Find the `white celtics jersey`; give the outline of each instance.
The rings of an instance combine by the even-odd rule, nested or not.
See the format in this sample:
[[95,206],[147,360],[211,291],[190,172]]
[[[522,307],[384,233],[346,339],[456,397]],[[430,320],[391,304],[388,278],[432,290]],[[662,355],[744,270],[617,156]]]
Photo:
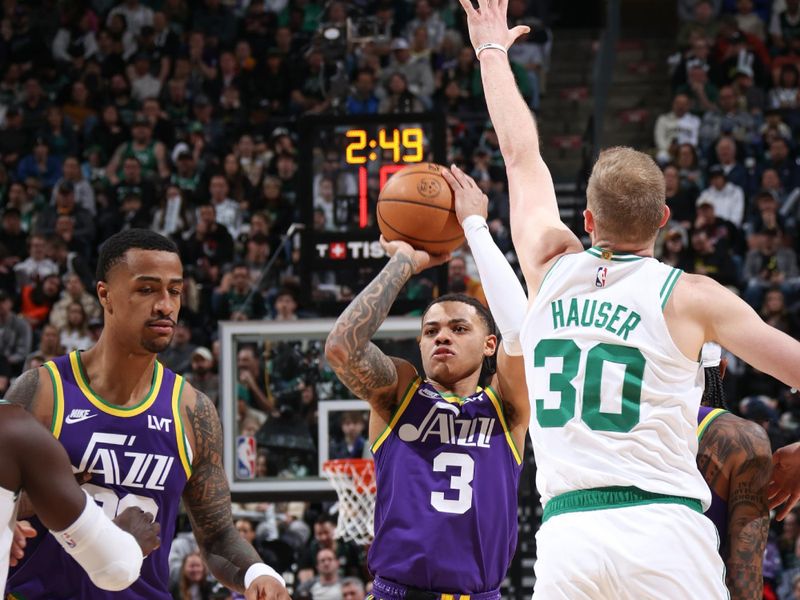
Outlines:
[[685,357],[672,341],[662,311],[681,273],[655,259],[592,249],[561,257],[548,272],[522,326],[521,335],[529,393],[532,405],[530,429],[537,466],[537,486],[544,506],[553,497],[567,492],[616,486],[635,487],[647,492],[698,499],[706,509],[711,494],[695,463],[697,449],[696,420],[704,383],[699,364]]
[[0,487],[0,595],[5,588],[6,581],[9,565],[9,558],[16,520],[17,494]]

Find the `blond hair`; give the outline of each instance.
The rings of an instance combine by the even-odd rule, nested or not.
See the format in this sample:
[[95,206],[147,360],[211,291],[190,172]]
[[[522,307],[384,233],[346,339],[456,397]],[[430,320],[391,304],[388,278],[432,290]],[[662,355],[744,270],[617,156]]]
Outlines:
[[639,243],[648,241],[656,236],[663,217],[665,202],[665,182],[663,174],[653,159],[648,155],[628,147],[612,147],[601,152],[590,176],[587,188],[587,207],[593,214],[597,233],[607,241],[621,243]]

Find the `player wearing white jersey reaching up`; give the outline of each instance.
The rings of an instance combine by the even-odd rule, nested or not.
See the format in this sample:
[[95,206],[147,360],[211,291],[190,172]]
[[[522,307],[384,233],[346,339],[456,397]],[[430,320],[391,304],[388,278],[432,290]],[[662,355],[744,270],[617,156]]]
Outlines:
[[529,307],[520,335],[532,408],[531,431],[538,468],[537,483],[544,507],[543,524],[537,535],[538,556],[534,599],[632,598],[723,598],[727,596],[713,526],[701,514],[709,501],[709,491],[695,465],[697,446],[695,427],[702,389],[698,359],[703,342],[716,341],[760,370],[800,388],[800,343],[767,325],[743,301],[709,278],[681,273],[652,258],[656,233],[669,219],[663,176],[651,158],[628,148],[613,148],[601,154],[589,179],[584,225],[593,247],[585,252],[577,238],[560,220],[552,179],[540,154],[535,123],[516,86],[505,51],[527,27],[507,28],[506,1],[480,0],[477,11],[468,0],[460,0],[467,15],[470,37],[481,64],[481,75],[488,108],[507,168],[512,236],[529,292]]

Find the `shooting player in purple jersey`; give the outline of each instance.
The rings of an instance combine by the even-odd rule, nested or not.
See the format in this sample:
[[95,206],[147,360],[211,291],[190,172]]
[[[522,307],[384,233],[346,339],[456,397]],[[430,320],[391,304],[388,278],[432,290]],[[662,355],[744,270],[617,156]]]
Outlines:
[[50,535],[30,541],[25,558],[10,575],[7,588],[11,598],[75,600],[102,600],[112,598],[131,600],[169,600],[167,560],[181,498],[190,518],[197,542],[211,573],[226,586],[245,595],[248,600],[289,600],[281,577],[261,561],[254,549],[241,538],[233,524],[227,480],[222,467],[222,429],[213,402],[155,359],[157,354],[169,346],[180,307],[183,278],[182,264],[174,243],[150,230],[132,229],[115,234],[99,249],[97,293],[104,310],[105,328],[93,349],[69,354],[23,374],[8,393],[7,400],[27,408],[64,446],[74,469],[90,477],[83,486],[110,518],[134,505],[154,515],[161,528],[163,545],[145,560],[139,578],[127,590],[112,595],[97,588]]
[[712,502],[705,514],[716,525],[720,539],[720,553],[726,565],[726,583],[732,600],[760,600],[763,592],[762,564],[769,528],[769,510],[767,504],[767,487],[771,473],[771,453],[769,440],[764,429],[754,423],[731,414],[726,407],[722,383],[725,368],[720,359],[720,347],[715,344],[708,343],[703,346],[702,362],[705,380],[705,388],[698,416],[698,433],[699,445],[697,457],[698,468],[708,484],[712,494]]
[[[375,577],[372,595],[378,600],[396,600],[420,598],[499,600],[499,588],[514,553],[517,537],[517,489],[530,410],[521,356],[509,356],[505,338],[498,352],[493,316],[476,300],[460,294],[443,295],[428,306],[422,317],[422,333],[419,344],[424,372],[422,377],[408,361],[384,355],[371,341],[401,289],[414,274],[447,261],[448,256],[431,256],[402,242],[381,241],[391,260],[339,317],[326,342],[326,356],[336,373],[354,394],[372,404],[369,431],[376,467],[377,487],[374,540],[369,552],[369,567]],[[497,353],[497,368],[487,388],[478,387],[483,364]],[[514,314],[521,316],[527,303],[518,282],[519,294],[512,293],[512,304],[522,308]],[[495,269],[516,280],[505,258]]]

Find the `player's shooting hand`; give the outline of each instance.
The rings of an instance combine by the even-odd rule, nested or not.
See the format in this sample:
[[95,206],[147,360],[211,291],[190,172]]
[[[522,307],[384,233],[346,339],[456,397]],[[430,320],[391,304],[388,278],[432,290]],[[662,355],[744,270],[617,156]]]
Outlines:
[[27,544],[27,538],[35,537],[37,534],[36,530],[32,527],[28,521],[16,521],[13,537],[9,561],[9,565],[12,567],[16,566],[20,560],[24,557],[24,550]]
[[154,521],[154,516],[150,513],[144,512],[140,507],[130,507],[121,513],[113,520],[116,525],[133,536],[139,544],[145,557],[160,546],[160,524]]
[[777,516],[778,521],[783,520],[800,500],[800,441],[778,449],[773,455],[773,464],[772,479],[769,484],[768,489],[769,509],[771,510],[783,504]]
[[268,576],[260,576],[253,581],[245,593],[245,600],[292,600],[286,589],[279,581],[272,577]]
[[455,198],[455,209],[458,221],[461,223],[468,217],[472,215],[478,215],[486,219],[488,215],[488,198],[478,186],[474,180],[455,165],[452,165],[450,169],[442,169],[441,173],[450,186],[453,190]]
[[[518,37],[529,32],[530,28],[526,26],[516,26],[509,30],[507,23],[507,12],[508,0],[478,0],[478,9],[473,8],[472,0],[459,0],[466,13],[470,39],[474,49],[485,43],[493,43],[502,44],[507,50]],[[497,49],[493,52],[498,53]]]
[[408,256],[411,260],[414,266],[414,273],[417,274],[426,269],[438,266],[450,260],[451,256],[450,253],[437,255],[433,255],[425,251],[416,249],[406,242],[402,241],[389,241],[382,235],[379,241],[387,255],[391,257],[402,254]]

